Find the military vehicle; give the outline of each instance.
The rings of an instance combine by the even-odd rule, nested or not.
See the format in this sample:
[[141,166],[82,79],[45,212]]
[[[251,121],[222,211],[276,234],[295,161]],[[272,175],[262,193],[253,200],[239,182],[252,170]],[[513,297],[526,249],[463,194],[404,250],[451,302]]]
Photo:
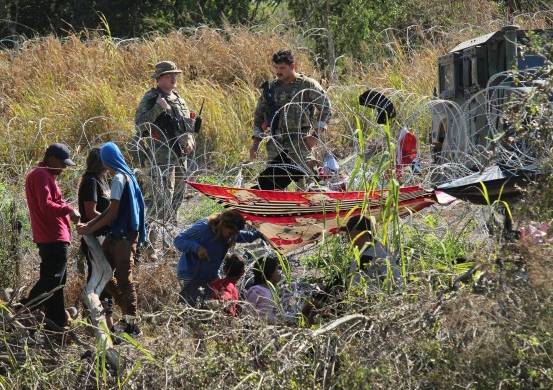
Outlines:
[[[435,163],[446,162],[460,163],[470,168],[477,168],[489,149],[493,138],[505,130],[504,119],[505,104],[514,96],[530,92],[539,81],[539,70],[544,64],[544,58],[522,49],[533,39],[551,38],[553,30],[522,30],[515,26],[507,26],[500,30],[463,42],[438,59],[438,83],[436,93],[437,100],[432,102],[432,122],[431,141],[433,145],[433,155]],[[525,83],[525,79],[532,80]]]

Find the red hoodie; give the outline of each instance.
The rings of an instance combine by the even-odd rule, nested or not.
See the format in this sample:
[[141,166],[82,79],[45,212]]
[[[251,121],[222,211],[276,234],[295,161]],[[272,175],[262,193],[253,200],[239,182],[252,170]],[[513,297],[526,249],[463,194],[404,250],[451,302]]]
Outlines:
[[70,220],[69,216],[73,209],[63,198],[55,175],[41,162],[29,172],[26,178],[25,187],[27,203],[29,211],[33,237],[33,242],[38,243],[71,242]]
[[[217,279],[210,283],[209,285],[212,290],[212,299],[226,301],[230,301],[237,302],[239,298],[239,294],[235,282],[228,278],[224,278],[222,279]],[[228,312],[230,316],[236,317],[238,308],[235,302],[228,307]]]

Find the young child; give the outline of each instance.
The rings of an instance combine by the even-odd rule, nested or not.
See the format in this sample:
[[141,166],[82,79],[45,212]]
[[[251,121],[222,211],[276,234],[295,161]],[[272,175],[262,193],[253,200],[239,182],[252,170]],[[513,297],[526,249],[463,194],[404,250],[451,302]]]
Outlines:
[[273,255],[265,258],[259,258],[254,269],[254,284],[247,290],[246,299],[262,316],[266,318],[269,323],[276,323],[276,306],[270,289],[269,284],[276,286],[281,279],[279,258]]
[[243,275],[245,270],[245,265],[242,259],[236,255],[227,255],[224,261],[223,270],[224,278],[220,278],[213,281],[209,284],[212,294],[211,299],[231,302],[228,306],[228,314],[234,317],[238,315],[238,306],[236,302],[239,300],[239,293],[236,284]]

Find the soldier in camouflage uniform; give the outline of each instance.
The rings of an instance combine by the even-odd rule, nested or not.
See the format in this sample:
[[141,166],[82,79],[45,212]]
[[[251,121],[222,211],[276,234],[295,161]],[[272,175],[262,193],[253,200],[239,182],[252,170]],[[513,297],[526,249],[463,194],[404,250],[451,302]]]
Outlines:
[[175,89],[178,74],[182,73],[173,62],[163,61],[156,64],[152,77],[156,80],[157,86],[146,93],[140,102],[135,115],[135,122],[139,135],[146,150],[145,155],[141,162],[147,172],[144,185],[145,189],[145,204],[159,220],[176,220],[177,211],[183,201],[184,191],[184,185],[183,180],[186,169],[186,158],[193,152],[195,143],[193,134],[194,128],[194,119],[190,118],[190,112],[185,101],[181,98]]
[[254,116],[253,142],[250,152],[250,158],[255,160],[260,143],[263,138],[269,138],[266,145],[268,157],[267,168],[258,176],[258,189],[276,189],[283,190],[293,181],[300,184],[308,173],[308,169],[314,167],[320,158],[316,158],[314,153],[320,133],[326,129],[331,115],[330,102],[325,92],[317,81],[302,74],[296,72],[296,66],[292,52],[288,50],[281,50],[273,54],[272,60],[276,79],[264,83],[261,88],[262,93],[258,101]]

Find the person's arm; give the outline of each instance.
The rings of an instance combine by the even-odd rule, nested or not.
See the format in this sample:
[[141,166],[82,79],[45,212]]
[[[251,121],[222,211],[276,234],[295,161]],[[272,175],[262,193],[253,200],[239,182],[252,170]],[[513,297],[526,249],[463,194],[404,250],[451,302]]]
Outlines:
[[185,154],[187,155],[191,154],[194,150],[195,146],[194,127],[195,119],[190,117],[190,111],[185,100],[183,99],[177,94],[178,101],[179,101],[182,112],[182,121],[184,125],[184,128],[180,134],[179,132],[179,142]]
[[179,101],[180,101],[182,107],[183,121],[185,126],[184,130],[185,134],[190,134],[194,132],[194,125],[195,119],[190,117],[190,111],[185,100],[179,97]]
[[194,151],[195,145],[195,139],[193,133],[187,132],[182,135],[180,142],[183,148],[185,154],[189,155],[190,154]]
[[[316,122],[314,126],[304,138],[305,145],[309,151],[313,150],[319,142],[318,139],[323,131],[325,131],[331,116],[331,112],[330,101],[326,93],[321,86],[314,79],[310,86],[309,84],[308,96],[309,102],[314,105]],[[317,161],[317,159],[314,155],[310,157],[313,161]]]
[[266,113],[268,109],[267,103],[263,94],[263,92],[259,97],[254,114],[254,118],[252,140],[252,145],[250,149],[250,159],[253,160],[257,157],[257,153],[260,143],[262,139],[265,135],[263,127],[265,120]]
[[97,181],[89,177],[85,177],[79,189],[79,201],[82,201],[84,208],[84,216],[86,220],[90,221],[94,219],[102,213],[96,209],[98,201],[98,194]]
[[83,201],[85,218],[90,221],[94,219],[101,214],[96,208],[97,204],[97,202],[93,201]]
[[124,174],[118,173],[112,178],[111,191],[111,197],[110,204],[108,207],[103,213],[96,217],[91,221],[85,224],[81,224],[77,227],[77,231],[82,235],[91,234],[106,226],[110,226],[116,219],[119,213],[120,202],[127,182],[127,178]]
[[186,253],[192,253],[197,254],[199,249],[201,248],[199,241],[205,232],[202,225],[198,224],[195,224],[185,230],[175,237],[174,242],[175,247],[180,251]]
[[252,230],[254,231],[248,230],[241,230],[238,235],[236,241],[236,243],[249,243],[263,237],[261,233],[257,230]]
[[331,117],[331,104],[327,94],[326,93],[319,83],[316,82],[315,81],[310,91],[310,99],[311,103],[315,105],[316,110],[316,114],[315,118],[317,121],[315,124],[315,128],[312,135],[320,134],[320,132],[326,130]]
[[185,100],[179,96],[178,98],[181,105],[182,113],[182,119],[184,124],[184,128],[179,140],[185,154],[192,154],[196,145],[196,141],[194,139],[194,125],[195,119],[190,117],[190,110],[189,110]]
[[65,202],[57,203],[53,201],[53,195],[50,188],[50,182],[46,174],[34,176],[33,190],[37,196],[39,206],[45,215],[60,217],[75,213],[73,207]]
[[147,92],[141,100],[137,108],[135,115],[135,123],[137,127],[141,127],[143,125],[147,123],[153,123],[161,113],[165,112],[165,108],[161,106],[151,92]]
[[102,213],[98,215],[92,220],[85,224],[78,224],[77,229],[78,233],[82,235],[91,234],[106,226],[110,226],[117,217],[119,210],[119,200],[112,199],[107,209]]

